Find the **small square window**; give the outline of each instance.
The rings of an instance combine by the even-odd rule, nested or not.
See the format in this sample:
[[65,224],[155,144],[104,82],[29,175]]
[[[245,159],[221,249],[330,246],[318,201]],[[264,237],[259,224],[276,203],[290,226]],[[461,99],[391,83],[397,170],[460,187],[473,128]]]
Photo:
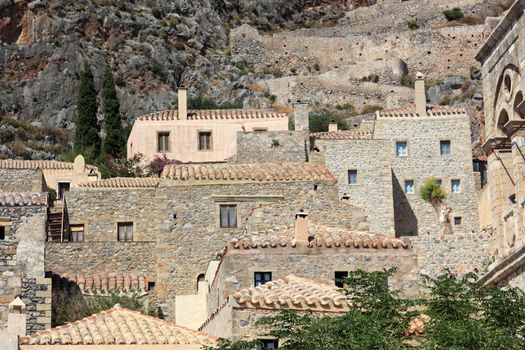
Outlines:
[[237,205],[220,205],[220,227],[223,228],[236,228],[237,226]]
[[5,226],[0,226],[0,240],[5,240]]
[[254,283],[255,287],[259,286],[271,281],[272,279],[272,273],[270,272],[255,272],[254,275]]
[[200,131],[198,135],[198,150],[200,151],[209,150],[213,149],[211,144],[212,140],[212,135],[211,131]]
[[348,184],[354,185],[357,184],[357,170],[348,170]]
[[70,241],[75,242],[83,242],[84,240],[84,224],[76,224],[74,225],[70,225]]
[[257,346],[257,350],[273,349],[277,349],[278,347],[278,340],[274,339],[259,339],[259,343],[260,342]]
[[462,217],[454,217],[454,225],[461,225],[462,223]]
[[118,241],[133,241],[133,222],[120,222],[122,223],[118,223]]
[[435,180],[437,185],[440,187],[442,186],[442,179],[437,179]]
[[169,146],[169,137],[170,133],[168,132],[159,132],[157,136],[158,138],[158,148],[157,146],[158,152],[169,152],[170,147]]
[[348,272],[346,271],[335,271],[334,276],[335,281],[335,285],[340,288],[344,288],[345,287],[345,283],[344,278],[345,280],[348,276]]
[[405,193],[409,194],[413,194],[415,193],[414,182],[413,180],[405,180],[404,186],[405,190]]
[[461,191],[461,184],[459,179],[453,179],[455,180],[451,180],[451,185],[452,193],[460,193]]
[[440,142],[440,153],[442,156],[451,154],[451,144],[450,140],[443,140],[441,141]]
[[399,141],[397,142],[396,143],[396,153],[397,157],[407,157],[408,155],[408,151],[407,142],[405,141]]
[[155,282],[148,282],[148,291],[153,291],[155,288]]

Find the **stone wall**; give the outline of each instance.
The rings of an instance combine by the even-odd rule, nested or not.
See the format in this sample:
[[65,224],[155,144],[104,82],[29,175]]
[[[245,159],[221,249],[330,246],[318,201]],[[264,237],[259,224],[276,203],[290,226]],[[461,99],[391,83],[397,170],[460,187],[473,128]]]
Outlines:
[[9,308],[8,306],[22,290],[20,290],[21,284],[21,269],[16,266],[17,250],[17,242],[0,241],[0,329],[6,325]]
[[[406,118],[385,117],[377,119],[373,138],[388,140],[384,145],[385,150],[392,160],[392,181],[394,197],[394,209],[396,234],[425,234],[429,233],[437,234],[442,230],[436,213],[432,206],[421,199],[418,191],[426,178],[433,177],[442,181],[442,187],[447,195],[446,203],[452,210],[450,217],[453,225],[455,217],[461,217],[461,224],[453,227],[454,232],[477,232],[479,228],[477,197],[474,181],[470,137],[471,131],[468,116],[450,116]],[[404,157],[396,157],[396,141],[407,141],[408,156]],[[440,155],[440,144],[441,140],[449,140],[451,147],[451,155]],[[405,193],[405,180],[414,180],[414,194]],[[452,179],[460,179],[460,193],[452,193],[451,184]]]
[[107,273],[137,273],[141,272],[146,273],[149,281],[155,281],[156,271],[155,241],[149,242],[121,242],[112,241],[108,242],[46,242],[46,257],[45,270],[58,274],[77,273],[81,272],[86,274]]
[[293,226],[295,222],[295,214],[303,210],[307,212],[311,221],[319,225],[337,227],[342,227],[352,230],[368,230],[369,223],[367,220],[367,216],[364,210],[338,198],[314,191],[308,191],[295,197],[282,200],[274,203],[264,204],[255,207],[248,218],[247,225],[247,229],[249,232],[269,229],[274,227],[286,225]]
[[[365,210],[369,223],[369,227],[372,232],[394,235],[394,209],[393,204],[390,142],[383,140],[316,140],[315,144],[324,156],[325,164],[337,178],[340,198],[345,192],[350,198],[350,203]],[[357,170],[357,184],[348,184],[348,170]]]
[[283,162],[302,162],[306,161],[307,149],[307,141],[308,136],[306,132],[296,131],[269,131],[265,132],[237,132],[237,153],[234,158],[236,163],[260,163]]
[[416,251],[420,273],[432,276],[436,276],[442,274],[447,269],[456,274],[460,275],[471,272],[483,273],[490,266],[492,253],[495,248],[494,243],[495,238],[490,231],[483,230],[475,233],[456,233],[449,235],[424,234],[417,237],[410,237],[415,253]]
[[[164,227],[159,233],[156,253],[158,264],[156,289],[159,300],[164,300],[161,306],[167,319],[173,319],[175,314],[174,305],[175,295],[196,294],[198,276],[205,273],[209,262],[224,248],[231,239],[239,237],[244,231],[246,221],[255,206],[282,198],[294,197],[305,191],[312,190],[316,186],[317,190],[335,194],[336,188],[334,180],[329,181],[271,182],[216,184],[193,186],[159,187],[157,198],[162,207],[158,209],[158,219],[164,223]],[[220,204],[237,204],[237,228],[219,228],[219,208]]]
[[155,188],[137,189],[80,189],[69,191],[66,196],[69,224],[84,224],[84,241],[117,241],[117,223],[122,222],[133,222],[133,241],[152,241],[156,240],[158,216],[156,211],[155,194]]
[[0,169],[0,190],[7,192],[28,192],[35,191],[39,192],[43,190],[43,185],[44,181],[42,172],[41,170],[25,169]]
[[52,292],[52,285],[51,278],[23,278],[21,285],[21,300],[26,304],[27,324],[27,334],[31,334],[42,330],[51,328],[51,314]]

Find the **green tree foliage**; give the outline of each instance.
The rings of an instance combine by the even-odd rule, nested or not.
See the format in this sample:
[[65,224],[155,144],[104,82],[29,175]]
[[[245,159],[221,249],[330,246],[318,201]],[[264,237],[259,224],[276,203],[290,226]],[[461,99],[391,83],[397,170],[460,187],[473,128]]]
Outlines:
[[463,18],[465,16],[460,8],[452,8],[454,9],[444,11],[443,13],[447,21],[452,21]]
[[309,112],[309,124],[310,132],[319,132],[328,131],[328,127],[331,122],[337,122],[339,130],[345,130],[349,129],[348,124],[342,115],[337,113],[332,112],[327,110],[324,110],[320,112]]
[[438,212],[443,202],[446,198],[446,194],[435,178],[431,177],[426,179],[420,188],[420,194],[421,198],[432,205],[434,209]]
[[143,154],[135,154],[132,158],[128,159],[127,157],[116,158],[116,159],[109,156],[104,157],[101,161],[97,162],[97,165],[101,173],[102,178],[121,177],[143,177],[147,176],[147,175],[142,166],[142,162]]
[[103,76],[102,96],[103,100],[104,120],[106,135],[103,141],[102,148],[103,154],[116,158],[123,156],[125,152],[125,141],[121,122],[120,105],[117,96],[112,72],[108,69],[106,69]]
[[93,162],[100,154],[101,141],[99,134],[99,128],[97,120],[97,93],[95,87],[91,66],[86,62],[80,76],[80,81],[77,98],[77,110],[76,125],[74,137],[74,150],[77,154],[82,153],[88,162]]
[[[338,350],[399,350],[404,349],[441,350],[470,350],[523,349],[525,345],[524,335],[525,321],[525,294],[517,288],[497,289],[476,284],[476,275],[470,274],[458,279],[449,272],[435,278],[424,276],[422,290],[427,291],[422,300],[405,299],[398,291],[390,291],[386,282],[394,273],[394,269],[376,272],[353,271],[346,280],[346,288],[341,290],[347,297],[352,310],[342,316],[326,316],[310,313],[300,313],[284,310],[276,315],[261,319],[258,324],[263,334],[280,340],[281,344],[280,349],[293,350],[315,350],[319,349]],[[425,322],[425,334],[421,336],[409,335],[407,331],[411,320],[421,315],[422,311],[414,310],[424,310],[424,314],[431,318]],[[224,350],[243,350],[254,349],[254,342],[239,341],[235,342],[223,341],[218,348]]]
[[188,98],[187,105],[188,109],[200,110],[207,109],[241,109],[243,108],[242,104],[237,103],[227,102],[219,104],[209,97],[203,96],[199,96],[197,97],[192,97]]

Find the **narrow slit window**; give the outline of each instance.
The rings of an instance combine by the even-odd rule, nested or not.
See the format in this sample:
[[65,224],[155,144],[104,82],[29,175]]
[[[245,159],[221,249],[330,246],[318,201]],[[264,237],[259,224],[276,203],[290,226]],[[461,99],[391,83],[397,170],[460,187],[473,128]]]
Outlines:
[[0,226],[0,240],[5,240],[5,235],[6,229],[5,231],[5,226]]
[[357,178],[357,170],[348,170],[348,184],[353,185],[357,184],[358,179]]

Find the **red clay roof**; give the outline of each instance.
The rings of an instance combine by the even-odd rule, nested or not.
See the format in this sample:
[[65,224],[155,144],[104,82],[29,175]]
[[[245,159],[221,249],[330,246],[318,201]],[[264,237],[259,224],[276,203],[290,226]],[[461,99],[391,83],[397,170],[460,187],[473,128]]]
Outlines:
[[20,344],[25,345],[87,345],[146,344],[150,345],[161,344],[191,344],[211,346],[215,345],[217,338],[198,331],[191,330],[181,326],[128,309],[122,308],[118,304],[111,309],[100,312],[78,321],[61,326],[39,332],[30,336],[20,337]]
[[148,288],[148,279],[145,274],[137,273],[92,273],[94,274],[79,272],[74,273],[61,273],[60,277],[77,285],[82,293],[96,293],[100,294],[116,292],[147,292]]
[[47,206],[47,197],[45,194],[37,192],[0,192],[0,206]]
[[[273,111],[257,109],[219,109],[215,110],[188,110],[188,120],[228,120],[251,119],[273,119],[288,118],[287,114],[274,112]],[[146,115],[136,118],[140,121],[169,121],[180,120],[178,114],[178,110],[174,109],[172,110],[167,110]]]
[[[392,117],[419,117],[419,115],[416,111],[416,107],[415,104],[408,104],[406,105],[376,112],[379,118]],[[452,106],[431,105],[427,105],[427,115],[431,117],[440,116],[457,116],[466,114],[466,110],[463,108],[459,108]]]
[[323,165],[311,163],[297,162],[299,163],[275,163],[253,164],[216,163],[212,164],[183,164],[167,165],[162,173],[161,178],[182,181],[245,181],[268,182],[303,181],[313,181],[336,180],[333,174]]
[[[74,163],[70,162],[65,162],[53,160],[18,160],[8,159],[6,160],[0,160],[0,168],[5,169],[37,169],[66,170],[72,170],[74,167]],[[86,168],[91,169],[98,171],[98,168],[92,165],[87,165],[86,163]]]
[[309,134],[319,140],[361,140],[372,139],[372,131],[352,130],[348,130],[344,131],[343,130],[339,131],[321,132]]
[[159,178],[129,178],[117,177],[115,178],[103,179],[101,180],[79,184],[78,187],[85,188],[146,188],[157,187],[159,182]]

